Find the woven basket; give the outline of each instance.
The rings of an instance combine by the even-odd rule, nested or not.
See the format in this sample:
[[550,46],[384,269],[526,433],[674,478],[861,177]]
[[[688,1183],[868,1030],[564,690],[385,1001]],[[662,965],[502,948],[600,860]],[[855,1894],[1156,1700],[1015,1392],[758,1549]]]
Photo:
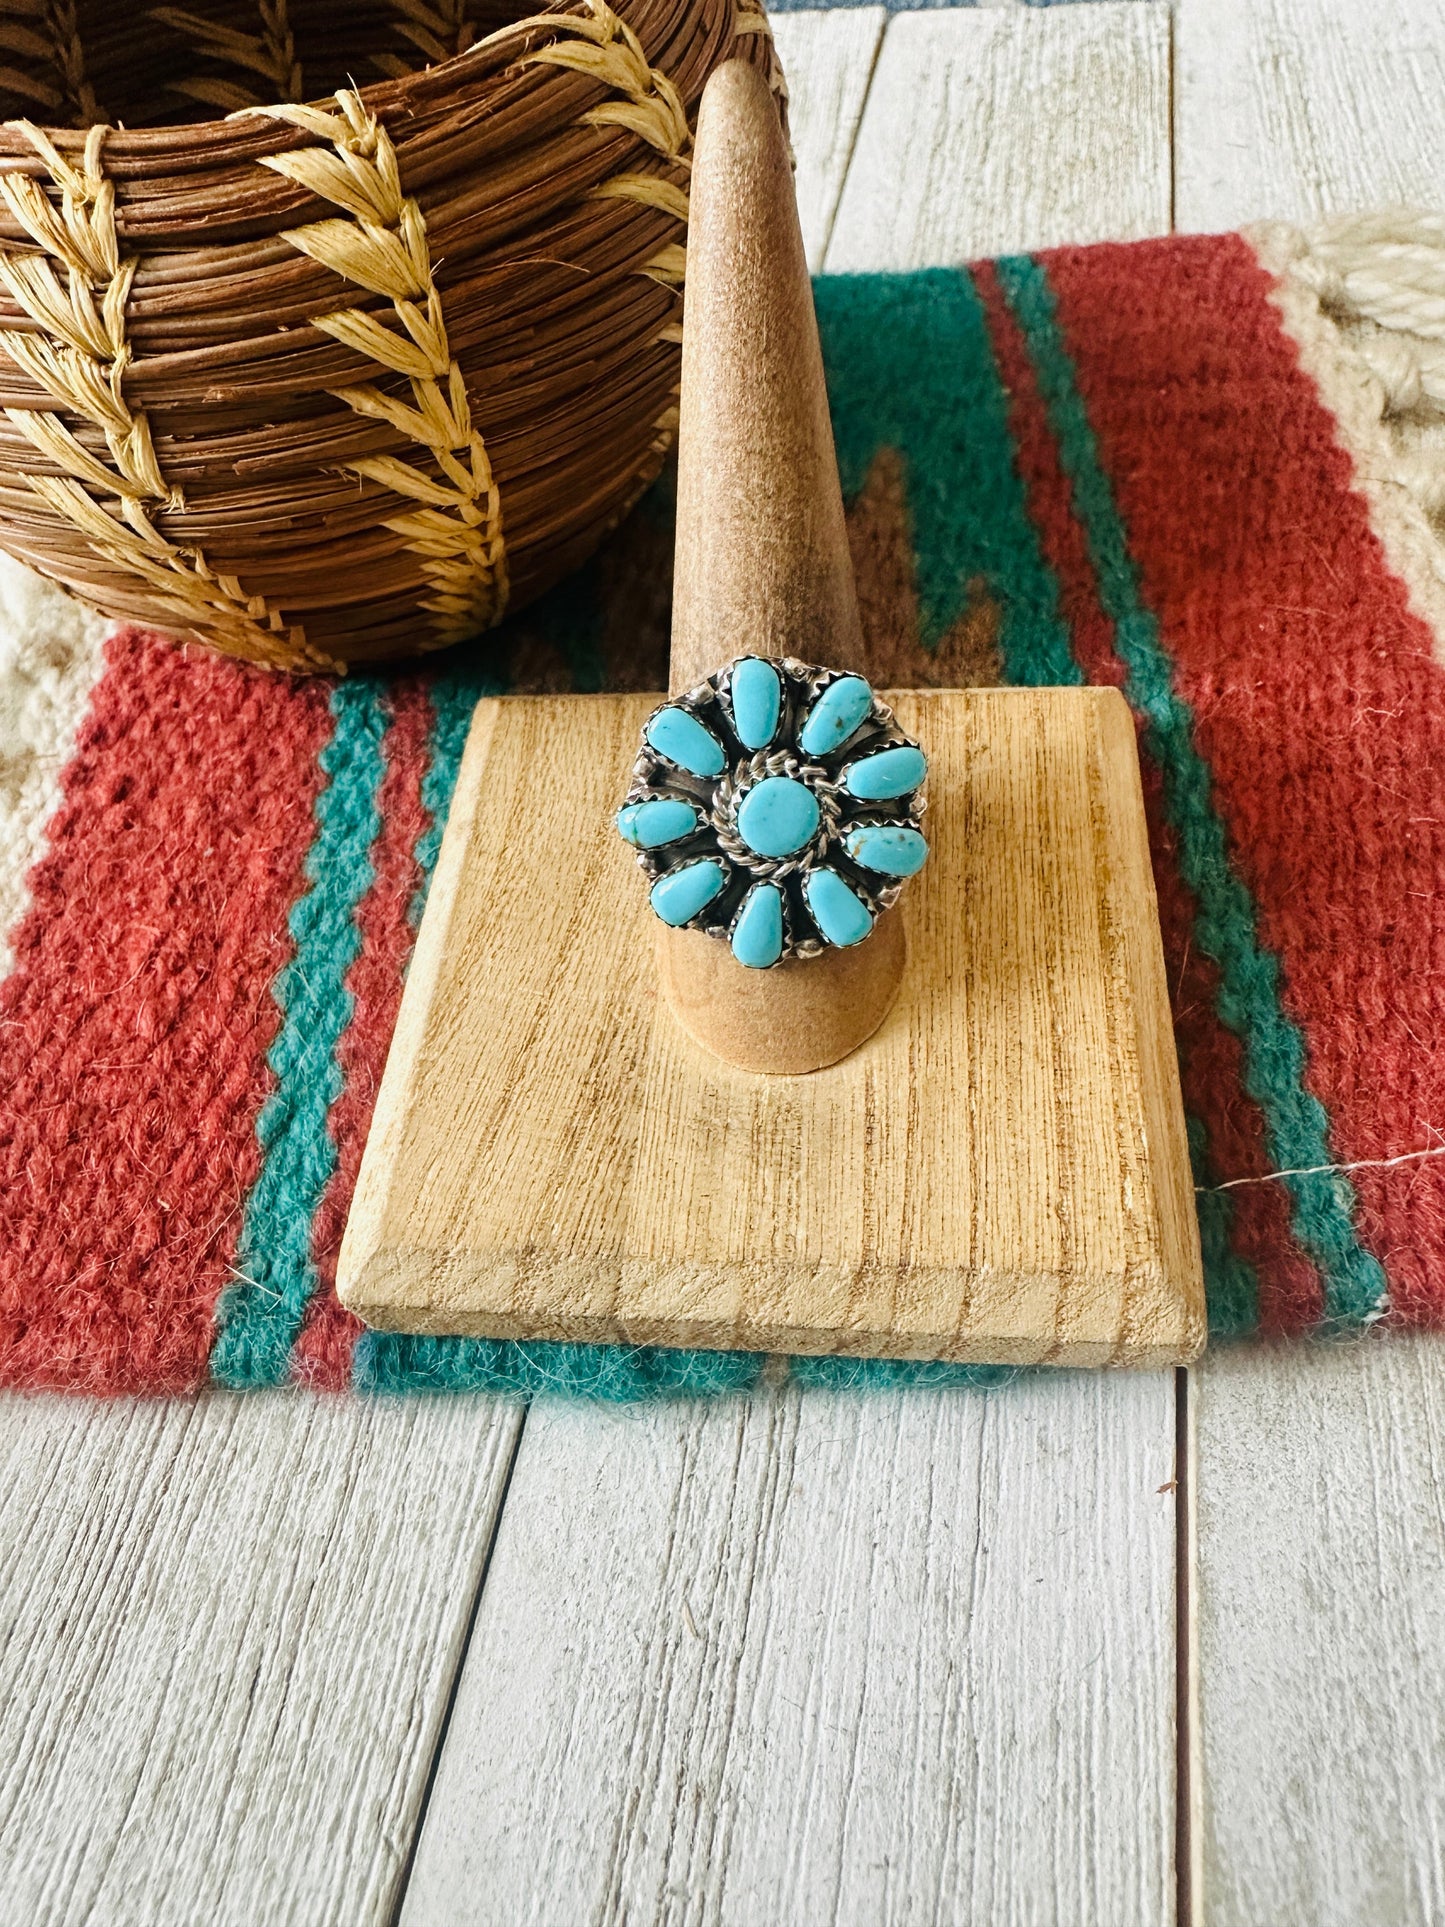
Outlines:
[[720,0],[584,0],[567,10],[513,20],[494,0],[222,0],[197,11],[95,0],[11,0],[0,42],[0,332],[0,545],[114,617],[134,619],[254,661],[303,672],[410,655],[486,629],[586,558],[658,469],[675,430],[691,118],[709,73],[728,56],[763,62],[780,92],[764,15]]

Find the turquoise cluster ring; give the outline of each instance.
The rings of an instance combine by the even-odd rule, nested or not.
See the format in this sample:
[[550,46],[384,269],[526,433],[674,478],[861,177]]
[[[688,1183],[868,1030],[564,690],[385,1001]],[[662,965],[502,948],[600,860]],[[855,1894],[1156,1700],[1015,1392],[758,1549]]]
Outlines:
[[648,878],[651,907],[668,926],[697,928],[728,943],[739,964],[756,969],[862,942],[928,856],[921,820],[925,807],[926,757],[861,675],[745,654],[652,712],[644,725],[630,789],[614,820]]

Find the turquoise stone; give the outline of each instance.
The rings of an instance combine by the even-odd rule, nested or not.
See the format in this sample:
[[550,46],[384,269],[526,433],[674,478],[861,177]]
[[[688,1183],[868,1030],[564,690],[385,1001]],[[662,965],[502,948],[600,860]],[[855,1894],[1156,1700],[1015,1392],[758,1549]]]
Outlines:
[[700,813],[690,804],[672,799],[655,799],[625,806],[617,813],[616,822],[619,832],[628,843],[643,849],[652,849],[678,840],[696,829]]
[[847,947],[862,941],[869,933],[874,919],[868,908],[835,871],[821,867],[807,875],[804,887],[808,908],[821,934],[828,943],[837,947]]
[[774,884],[764,883],[756,886],[748,893],[732,932],[731,947],[734,955],[741,964],[751,968],[767,968],[778,960],[782,952],[784,931],[781,893]]
[[777,672],[769,662],[754,658],[740,660],[733,668],[730,680],[730,692],[734,726],[742,746],[752,751],[760,750],[772,741],[778,726],[781,702],[781,685]]
[[658,711],[648,723],[645,734],[648,744],[661,755],[692,774],[707,778],[720,774],[725,764],[724,752],[716,738],[690,712],[675,706],[668,706]]
[[651,888],[650,899],[653,909],[663,921],[675,928],[686,924],[721,892],[726,878],[721,863],[711,858],[678,868],[658,879]]
[[819,805],[810,788],[795,779],[780,776],[765,778],[746,793],[737,811],[738,832],[750,849],[766,858],[783,858],[804,847],[816,834],[820,819]]
[[928,845],[922,834],[912,828],[886,825],[866,825],[853,830],[846,839],[847,853],[863,867],[894,877],[910,877],[921,868],[928,854]]
[[799,739],[802,748],[810,756],[821,756],[837,749],[853,734],[870,713],[873,694],[868,683],[857,675],[846,675],[830,684],[809,711]]
[[891,748],[863,758],[849,766],[845,774],[845,788],[857,799],[874,801],[894,798],[911,792],[923,782],[927,772],[926,758],[920,749],[907,745]]

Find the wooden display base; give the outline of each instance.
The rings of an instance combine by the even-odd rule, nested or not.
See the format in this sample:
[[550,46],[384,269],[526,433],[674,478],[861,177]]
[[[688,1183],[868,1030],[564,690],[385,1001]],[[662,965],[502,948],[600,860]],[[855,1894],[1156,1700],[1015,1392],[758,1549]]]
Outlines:
[[1194,1358],[1206,1330],[1198,1240],[1130,715],[1116,691],[1057,689],[889,693],[901,724],[930,752],[929,864],[893,914],[907,919],[908,962],[898,1000],[877,1033],[842,1063],[803,1077],[758,1076],[723,1065],[687,1037],[658,991],[655,917],[611,818],[652,696],[510,698],[477,709],[340,1259],[341,1299],[373,1326],[420,1332],[1003,1362],[1158,1366]]

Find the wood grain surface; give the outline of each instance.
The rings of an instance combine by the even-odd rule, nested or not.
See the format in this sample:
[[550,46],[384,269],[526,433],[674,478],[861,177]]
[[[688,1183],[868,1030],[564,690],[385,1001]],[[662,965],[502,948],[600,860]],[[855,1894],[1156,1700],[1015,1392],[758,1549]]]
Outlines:
[[1053,1374],[982,1392],[761,1393],[751,1400],[614,1415],[544,1405],[531,1412],[402,1916],[403,1927],[513,1927],[520,1921],[758,1927],[765,1923],[988,1923],[990,1927],[1161,1927],[1173,1918],[1173,1532],[1171,1380],[1165,1375]]
[[294,1392],[109,1404],[10,1395],[0,1405],[0,1919],[17,1927],[321,1926],[385,1921],[394,1907],[520,1422],[519,1412],[477,1401],[318,1399]]
[[900,726],[929,750],[929,864],[893,913],[907,926],[909,961],[897,1002],[875,1035],[842,1062],[806,1077],[762,1078],[731,1070],[686,1037],[657,989],[652,911],[608,809],[654,697],[517,697],[483,704],[473,725],[337,1269],[341,1300],[370,1323],[400,1330],[782,1352],[1153,1367],[1194,1357],[1204,1339],[1203,1286],[1132,720],[1114,689],[889,692]]
[[1433,0],[1181,0],[1176,19],[1176,223],[1182,231],[1218,231],[1269,218],[1306,222],[1319,216],[1403,203],[1439,210],[1445,205],[1445,155],[1438,112],[1445,93],[1445,16]]
[[1445,1919],[1445,1719],[1445,1352],[1438,1337],[1375,1337],[1335,1345],[1223,1348],[1198,1378],[1196,1463],[1199,1563],[1196,1615],[1203,1773],[1203,1880],[1208,1927],[1310,1922],[1313,1927],[1421,1927]]
[[791,144],[797,161],[795,180],[798,209],[809,268],[820,272],[888,13],[882,6],[777,12],[772,20],[775,44],[787,78],[796,73],[796,85],[790,82],[789,119]]
[[1063,7],[1044,20],[995,11],[931,11],[898,15],[890,21],[874,74],[825,263],[830,273],[912,268],[1014,250],[1165,233],[1170,223],[1169,108],[1170,15],[1167,6],[1124,1]]
[[669,689],[683,692],[745,650],[859,671],[866,663],[817,327],[781,124],[764,76],[742,62],[727,62],[708,84],[700,110],[690,188],[688,324],[682,354],[675,559]]

